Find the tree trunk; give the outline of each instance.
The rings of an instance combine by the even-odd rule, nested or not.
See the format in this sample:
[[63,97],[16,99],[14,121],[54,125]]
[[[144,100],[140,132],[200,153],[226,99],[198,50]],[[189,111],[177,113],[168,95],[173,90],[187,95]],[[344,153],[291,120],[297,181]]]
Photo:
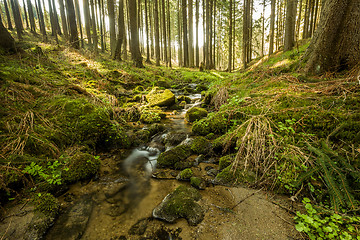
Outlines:
[[7,18],[8,28],[10,30],[14,29],[13,28],[11,21],[11,19],[8,5],[7,0],[4,0],[4,6]]
[[[87,0],[83,0],[83,9],[85,24],[85,29],[88,42],[89,47],[90,46],[92,45],[91,28],[90,12],[89,1]],[[111,16],[111,14],[110,9],[109,9],[109,17],[110,23],[111,25],[111,21],[114,21],[114,16]],[[112,9],[113,7],[113,0],[108,0],[108,8],[109,6],[109,8],[112,6]],[[112,2],[112,5],[109,2],[110,1]]]
[[1,20],[0,22],[0,48],[3,48],[4,50],[11,51],[15,50],[15,43],[14,39],[8,31],[4,26]]
[[124,13],[124,4],[123,0],[119,0],[119,5],[118,24],[118,35],[117,44],[114,56],[114,59],[117,60],[121,61],[121,58],[122,50],[121,50],[124,39],[125,34],[125,30]]
[[[69,37],[67,23],[65,12],[65,9],[63,0],[58,0],[58,1],[60,8],[60,14],[62,22],[62,26],[65,37],[67,38]],[[77,0],[75,0],[76,3]],[[27,0],[29,1],[31,0]]]
[[[76,15],[77,23],[79,28],[80,36],[80,41],[82,49],[84,47],[83,34],[82,26],[81,22],[81,18],[79,6],[79,2],[78,1],[80,0],[74,0],[75,6]],[[68,24],[70,24],[69,22]]]
[[31,32],[36,33],[36,27],[34,15],[33,8],[31,1],[32,0],[27,0],[27,5],[29,17],[30,25]]
[[22,39],[22,36],[23,26],[20,11],[19,7],[18,0],[10,0],[15,24],[15,26],[17,33],[18,39]]
[[25,18],[26,24],[26,28],[29,29],[30,28],[29,25],[28,17],[27,13],[26,8],[25,0],[23,0],[23,6]]
[[130,20],[130,26],[131,40],[130,44],[131,44],[130,48],[132,56],[135,66],[140,68],[144,67],[143,63],[142,62],[142,57],[140,52],[139,43],[138,27],[137,18],[137,7],[136,0],[129,0],[128,3],[128,8]]
[[196,35],[195,39],[196,43],[195,48],[195,66],[198,67],[199,67],[199,58],[200,60],[199,53],[199,35],[198,31],[199,23],[199,0],[194,0],[196,1],[195,5],[196,5],[195,19],[196,23],[196,31],[195,33]]
[[52,3],[54,18],[56,26],[57,32],[60,35],[62,35],[62,32],[60,27],[59,20],[57,12],[55,5],[55,1],[53,0],[52,1]]
[[159,32],[159,17],[158,10],[158,0],[154,0],[154,18],[155,36],[155,50],[156,66],[160,66],[160,49]]
[[319,25],[308,49],[305,54],[304,59],[307,63],[305,71],[309,73],[315,73],[319,74],[328,71],[339,71],[349,69],[357,65],[360,61],[360,33],[359,29],[360,23],[360,1],[342,0],[325,1],[321,15]]
[[167,36],[166,23],[165,4],[165,0],[162,0],[162,18],[163,34],[163,48],[164,56],[164,60],[166,64],[166,66],[168,66],[168,62],[167,49]]
[[182,53],[183,55],[182,43],[182,39],[181,35],[182,31],[181,26],[182,26],[181,21],[182,23],[181,16],[181,12],[180,1],[178,1],[178,9],[177,13],[178,21],[178,43],[179,47],[178,54],[178,63],[179,67],[182,67],[183,65],[183,58]]
[[182,17],[183,35],[183,54],[184,59],[183,64],[184,62],[184,67],[188,67],[189,65],[189,57],[188,42],[188,38],[187,21],[187,0],[182,0]]
[[229,44],[228,53],[229,51],[228,58],[228,71],[231,72],[232,70],[232,40],[233,36],[232,32],[233,28],[233,21],[232,12],[233,14],[232,5],[232,0],[230,0],[229,5],[229,38]]
[[[110,26],[110,42],[111,56],[114,56],[116,47],[116,41],[115,24],[115,17],[114,4],[114,0],[107,0],[108,11]],[[132,1],[134,0],[129,0]]]
[[167,21],[168,31],[167,29],[168,35],[168,49],[169,53],[168,57],[169,65],[170,69],[172,67],[171,52],[172,52],[171,49],[171,29],[170,22],[171,24],[170,19],[170,2],[171,1],[167,0]]
[[41,2],[42,1],[38,0],[37,9],[37,13],[39,20],[40,32],[42,33],[43,37],[43,41],[47,42],[47,37],[45,25],[44,16],[42,11]]
[[194,67],[194,56],[193,31],[193,0],[188,0],[188,12],[189,36],[189,65],[190,67]]
[[309,0],[306,0],[305,11],[304,21],[303,30],[303,39],[309,38],[308,37],[308,33],[309,17],[309,7],[308,9],[309,4]]
[[148,1],[149,17],[149,29],[150,47],[150,58],[154,58],[155,53],[154,46],[154,38],[153,17],[152,18],[153,14],[154,8],[152,4],[152,1]]
[[67,13],[70,31],[70,42],[72,46],[73,47],[77,49],[79,48],[79,44],[78,33],[77,29],[76,16],[74,8],[73,0],[66,0]]
[[93,49],[95,52],[95,54],[98,50],[98,40],[96,24],[95,17],[96,19],[95,13],[95,9],[94,0],[90,0],[91,10],[91,19],[92,33],[92,37]]
[[296,16],[297,4],[297,0],[287,0],[286,16],[285,31],[284,47],[284,51],[288,51],[292,49],[294,47],[295,43],[295,30]]
[[262,18],[261,16],[262,20],[262,33],[261,48],[261,57],[262,57],[266,54],[264,54],[265,38],[265,12],[266,2],[267,1],[263,0],[263,5]]
[[302,6],[303,0],[300,0],[299,9],[299,14],[297,19],[296,28],[295,41],[298,41],[299,40],[300,32],[300,27],[302,12]]
[[98,0],[97,4],[98,4],[99,19],[98,20],[100,23],[100,37],[101,51],[103,52],[105,51],[104,40],[103,22],[102,20],[103,16],[102,17],[103,12],[102,14],[102,9],[101,0]]
[[151,63],[150,58],[150,52],[149,39],[150,35],[149,34],[148,17],[148,6],[147,8],[148,3],[146,2],[149,0],[145,0],[145,22],[146,38],[146,48],[147,52],[146,55],[147,53],[146,63]]

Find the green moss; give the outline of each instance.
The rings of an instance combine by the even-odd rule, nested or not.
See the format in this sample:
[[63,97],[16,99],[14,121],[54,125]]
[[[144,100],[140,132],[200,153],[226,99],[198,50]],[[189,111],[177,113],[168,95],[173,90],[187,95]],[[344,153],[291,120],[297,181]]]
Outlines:
[[79,152],[74,155],[74,156],[70,158],[70,163],[69,161],[68,166],[69,170],[63,173],[63,179],[68,183],[72,183],[81,180],[89,179],[98,173],[100,166],[100,161],[98,157],[94,157],[94,156],[87,153],[83,153]]
[[193,175],[193,171],[189,168],[187,168],[183,170],[180,172],[180,179],[183,180],[190,180],[190,179]]
[[146,95],[146,98],[149,104],[149,106],[170,106],[174,104],[175,104],[175,96],[171,91],[167,89],[163,91],[158,89],[159,88],[155,87]]
[[187,104],[191,103],[191,98],[187,96],[182,95],[177,97],[178,102],[183,102],[183,101]]
[[141,122],[150,124],[154,123],[159,122],[161,121],[161,117],[159,113],[155,111],[149,110],[145,110],[141,112],[140,120]]
[[214,114],[209,114],[207,118],[199,120],[200,121],[195,122],[192,128],[192,133],[200,135],[205,136],[209,134],[210,133],[221,134],[225,132],[227,128],[227,123],[226,114],[224,113],[219,112]]
[[191,145],[191,149],[194,153],[201,154],[205,154],[209,152],[210,146],[210,142],[204,137],[196,137],[193,141]]
[[224,169],[218,174],[217,173],[216,180],[219,182],[224,184],[233,183],[236,179],[233,172],[230,171],[231,167],[231,165],[230,165]]
[[193,121],[199,120],[207,116],[208,114],[208,113],[205,109],[197,107],[193,107],[187,111],[185,115],[185,119],[190,122],[195,122]]
[[38,193],[33,200],[35,206],[35,210],[40,212],[50,217],[54,217],[59,213],[60,207],[60,206],[57,200],[52,194],[48,193]]
[[224,169],[230,165],[233,161],[235,156],[233,155],[228,155],[221,157],[219,160],[219,169],[220,171]]
[[137,85],[133,91],[135,93],[140,93],[144,91],[144,87],[140,85],[138,87]]
[[178,163],[182,162],[191,155],[191,150],[190,146],[184,145],[179,145],[167,151],[160,154],[157,160],[158,165],[161,167],[166,167],[175,168],[175,165]]
[[202,181],[202,179],[197,177],[191,177],[190,179],[190,183],[193,187],[198,188],[199,188]]

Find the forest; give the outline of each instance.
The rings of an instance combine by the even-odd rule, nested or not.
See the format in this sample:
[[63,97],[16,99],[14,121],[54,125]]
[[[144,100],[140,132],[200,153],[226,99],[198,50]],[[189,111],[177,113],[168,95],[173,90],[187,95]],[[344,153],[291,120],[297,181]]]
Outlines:
[[155,240],[262,239],[360,240],[360,1],[350,0],[0,0],[0,240],[66,240],[83,239],[130,240],[151,239]]

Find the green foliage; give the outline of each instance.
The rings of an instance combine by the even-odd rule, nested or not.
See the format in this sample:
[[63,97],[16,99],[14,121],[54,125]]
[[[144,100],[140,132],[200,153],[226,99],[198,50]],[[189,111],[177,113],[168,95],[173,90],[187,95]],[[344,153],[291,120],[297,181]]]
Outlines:
[[233,162],[235,155],[231,154],[233,155],[226,155],[220,158],[219,161],[219,169],[220,171],[226,168],[227,167]]
[[69,169],[65,164],[60,162],[58,160],[51,162],[52,161],[47,162],[47,163],[46,167],[44,167],[35,163],[36,162],[31,162],[31,164],[26,166],[22,172],[27,173],[34,177],[40,177],[42,181],[43,180],[50,184],[59,185],[63,184],[62,183],[62,171],[68,171]]
[[209,134],[210,133],[220,134],[225,133],[225,132],[227,128],[227,119],[226,114],[222,112],[217,112],[219,113],[210,113],[207,118],[205,118],[195,122],[192,127],[192,132],[199,135],[205,136]]
[[348,240],[360,240],[360,230],[356,226],[360,221],[360,217],[356,216],[342,216],[336,213],[330,214],[322,214],[315,209],[310,202],[309,198],[304,198],[303,201],[307,213],[305,214],[298,212],[295,218],[296,224],[296,230],[300,232],[306,233],[311,240],[333,239]]
[[193,175],[193,171],[189,168],[187,168],[183,170],[180,172],[180,179],[183,180],[190,180],[190,179]]
[[193,141],[191,145],[191,149],[194,153],[201,154],[205,154],[209,152],[210,146],[210,142],[204,137],[196,137]]

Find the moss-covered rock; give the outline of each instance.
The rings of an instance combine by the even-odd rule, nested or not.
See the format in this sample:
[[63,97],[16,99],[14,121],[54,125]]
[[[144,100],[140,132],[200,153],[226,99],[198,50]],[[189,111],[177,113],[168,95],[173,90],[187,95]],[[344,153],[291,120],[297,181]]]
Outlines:
[[164,90],[160,90],[156,87],[155,86],[146,96],[146,98],[150,106],[166,106],[168,107],[174,104],[175,104],[175,95],[168,89]]
[[174,168],[177,163],[183,162],[192,154],[190,146],[184,145],[179,145],[167,151],[160,154],[157,160],[157,163],[159,167],[165,167]]
[[209,114],[207,118],[202,119],[194,123],[192,127],[192,132],[195,134],[205,136],[209,134],[210,133],[221,134],[225,132],[227,128],[227,123],[226,114],[224,113],[218,112],[220,113],[213,114]]
[[233,172],[229,171],[231,170],[231,165],[230,165],[224,169],[219,173],[217,175],[215,179],[215,181],[223,184],[227,184],[234,183],[234,182],[236,179]]
[[57,215],[59,211],[60,207],[59,203],[55,197],[52,194],[48,193],[39,193],[34,197],[33,201],[35,205],[35,211],[38,211],[46,215],[46,216],[53,217]]
[[189,168],[187,168],[183,170],[178,174],[177,179],[178,180],[188,180],[186,181],[190,180],[190,179],[193,175],[193,171]]
[[63,173],[63,179],[64,179],[66,183],[71,183],[76,182],[80,180],[83,180],[88,179],[94,176],[98,173],[100,166],[100,162],[99,158],[87,153],[83,153],[79,152],[72,156],[69,161],[68,166],[69,169]]
[[211,147],[211,145],[209,141],[204,137],[196,137],[193,141],[191,145],[191,150],[195,153],[200,154],[204,154],[208,153]]
[[235,156],[232,153],[231,155],[227,155],[220,158],[219,161],[219,169],[220,171],[224,169],[230,165],[233,161]]
[[188,221],[189,225],[196,225],[200,223],[204,218],[204,210],[196,201],[200,200],[201,196],[199,192],[195,189],[184,186],[179,186],[174,192],[165,197],[161,204],[158,205],[153,211],[153,217],[161,219],[171,223],[175,222],[179,218],[184,218]]
[[205,109],[198,107],[193,107],[187,111],[185,115],[185,119],[190,122],[193,122],[201,119],[207,116],[208,114],[208,113]]
[[191,186],[192,186],[198,189],[203,190],[206,188],[206,184],[204,180],[204,179],[197,177],[192,177],[191,176],[190,181]]
[[177,97],[178,102],[185,102],[187,104],[191,103],[191,98],[187,96],[183,95]]
[[149,110],[145,110],[141,112],[140,120],[141,122],[150,124],[159,122],[161,121],[161,117],[159,113],[155,111]]

